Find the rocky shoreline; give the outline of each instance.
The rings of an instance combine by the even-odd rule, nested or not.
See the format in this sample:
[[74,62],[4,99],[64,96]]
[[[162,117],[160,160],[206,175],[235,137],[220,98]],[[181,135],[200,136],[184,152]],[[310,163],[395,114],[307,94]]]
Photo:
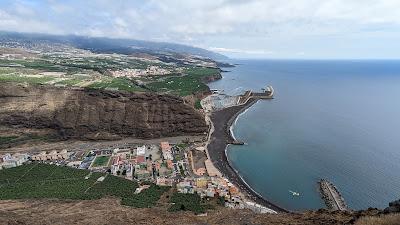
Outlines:
[[209,153],[210,158],[215,167],[227,178],[239,188],[250,199],[255,202],[278,212],[289,212],[289,211],[265,199],[256,192],[243,180],[235,169],[231,165],[226,155],[226,149],[228,144],[236,141],[230,132],[230,128],[239,115],[258,101],[258,99],[251,99],[243,105],[239,105],[223,109],[212,113],[210,117],[214,127],[214,132],[211,134],[210,141],[207,148]]

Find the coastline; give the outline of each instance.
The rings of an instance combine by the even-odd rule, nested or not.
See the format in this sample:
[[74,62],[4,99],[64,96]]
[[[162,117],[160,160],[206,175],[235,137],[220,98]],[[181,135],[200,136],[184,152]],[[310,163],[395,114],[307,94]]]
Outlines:
[[233,183],[251,200],[259,204],[278,212],[289,212],[289,210],[283,208],[267,200],[249,186],[240,175],[237,170],[235,170],[229,161],[227,155],[227,151],[228,143],[234,142],[236,140],[231,131],[232,126],[240,114],[241,114],[259,100],[253,98],[248,100],[245,104],[235,106],[223,109],[212,113],[209,118],[214,128],[207,146],[208,153],[211,161],[216,168],[227,178]]

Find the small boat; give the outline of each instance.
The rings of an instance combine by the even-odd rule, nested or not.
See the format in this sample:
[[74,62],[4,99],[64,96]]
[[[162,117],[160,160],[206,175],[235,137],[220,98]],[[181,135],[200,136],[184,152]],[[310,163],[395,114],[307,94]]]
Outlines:
[[289,190],[290,193],[294,196],[300,196],[300,193],[293,191]]

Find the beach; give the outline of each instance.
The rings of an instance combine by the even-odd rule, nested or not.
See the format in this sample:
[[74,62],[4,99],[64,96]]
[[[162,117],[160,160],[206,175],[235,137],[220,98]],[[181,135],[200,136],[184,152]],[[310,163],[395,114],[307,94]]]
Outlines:
[[210,137],[209,143],[207,147],[210,159],[216,168],[228,179],[237,186],[246,197],[255,202],[278,212],[287,212],[289,211],[267,200],[254,191],[240,176],[234,168],[230,164],[226,154],[226,150],[228,143],[236,142],[230,131],[231,126],[239,115],[258,101],[258,99],[252,98],[244,104],[223,109],[212,113],[210,119],[213,124],[214,129]]

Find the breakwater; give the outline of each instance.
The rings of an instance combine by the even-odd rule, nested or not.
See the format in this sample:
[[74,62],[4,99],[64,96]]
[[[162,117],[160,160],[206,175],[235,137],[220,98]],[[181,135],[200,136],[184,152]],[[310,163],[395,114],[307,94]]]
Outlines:
[[325,179],[321,179],[318,183],[319,183],[321,194],[324,201],[328,209],[335,210],[345,211],[349,210],[349,209],[344,199],[334,184]]

